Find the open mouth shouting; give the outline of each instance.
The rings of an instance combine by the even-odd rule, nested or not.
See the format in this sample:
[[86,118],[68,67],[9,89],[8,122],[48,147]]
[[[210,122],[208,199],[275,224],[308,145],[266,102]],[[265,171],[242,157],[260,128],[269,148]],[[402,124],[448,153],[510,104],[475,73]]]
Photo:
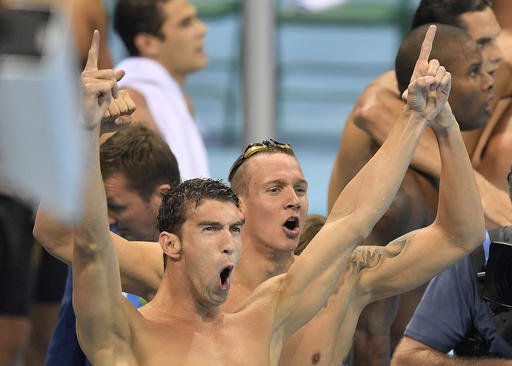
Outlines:
[[297,239],[300,233],[299,220],[300,219],[296,216],[291,216],[293,217],[290,217],[284,222],[283,227],[284,231],[288,238],[293,239]]
[[231,283],[231,276],[233,272],[234,266],[235,265],[230,264],[228,265],[223,267],[219,274],[219,288],[226,291],[230,289]]

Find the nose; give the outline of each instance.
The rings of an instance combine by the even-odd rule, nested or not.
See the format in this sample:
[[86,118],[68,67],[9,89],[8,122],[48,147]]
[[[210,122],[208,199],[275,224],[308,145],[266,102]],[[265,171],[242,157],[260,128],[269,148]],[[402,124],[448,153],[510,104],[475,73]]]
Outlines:
[[502,60],[502,53],[499,47],[497,46],[496,41],[491,41],[487,46],[485,52],[487,57],[490,61],[492,63],[497,67],[498,65]]
[[494,90],[495,84],[495,80],[493,76],[486,72],[482,72],[482,77],[481,75],[482,81],[482,91],[487,92],[491,92]]
[[222,249],[222,253],[230,256],[233,254],[237,245],[237,242],[236,244],[237,239],[233,237],[234,236],[230,233],[223,242]]
[[197,23],[200,35],[203,36],[208,32],[208,28],[206,24],[202,21],[199,19],[197,19]]
[[295,190],[296,189],[290,188],[289,191],[289,193],[287,197],[287,201],[286,208],[291,208],[296,210],[300,209],[301,206],[299,198]]

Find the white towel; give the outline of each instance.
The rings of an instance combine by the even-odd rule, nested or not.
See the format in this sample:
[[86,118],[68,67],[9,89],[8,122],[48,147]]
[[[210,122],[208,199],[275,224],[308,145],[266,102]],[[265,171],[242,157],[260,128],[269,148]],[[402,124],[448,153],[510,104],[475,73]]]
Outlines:
[[126,74],[119,84],[123,88],[131,88],[142,94],[145,98],[150,112],[165,141],[167,142],[177,159],[182,179],[184,180],[196,177],[209,177],[207,156],[205,146],[196,123],[191,115],[186,103],[184,95],[180,86],[171,76],[163,66],[152,60],[140,57],[129,57],[121,62],[116,68],[125,70]]

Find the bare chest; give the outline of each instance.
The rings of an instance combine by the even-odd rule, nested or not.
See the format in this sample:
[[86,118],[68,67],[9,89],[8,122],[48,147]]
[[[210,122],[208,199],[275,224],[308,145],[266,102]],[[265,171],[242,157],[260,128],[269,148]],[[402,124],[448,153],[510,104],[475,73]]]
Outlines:
[[203,365],[235,365],[269,365],[269,344],[261,334],[251,334],[251,327],[228,326],[216,327],[211,329],[195,330],[185,325],[171,327],[151,324],[145,332],[136,340],[134,349],[140,364],[149,365],[167,365],[171,366],[178,365],[188,366]]

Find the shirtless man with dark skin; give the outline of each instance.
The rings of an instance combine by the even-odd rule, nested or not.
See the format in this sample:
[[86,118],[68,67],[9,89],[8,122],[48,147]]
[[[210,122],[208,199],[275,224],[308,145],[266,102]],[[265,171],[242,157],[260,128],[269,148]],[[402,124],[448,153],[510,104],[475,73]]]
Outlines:
[[[487,221],[491,226],[502,225],[512,222],[512,207],[505,191],[507,181],[503,175],[510,163],[509,155],[502,152],[508,138],[512,138],[512,133],[507,133],[510,116],[509,100],[499,97],[511,95],[510,75],[512,55],[500,52],[511,39],[503,35],[488,2],[459,0],[448,1],[423,0],[418,9],[415,20],[416,24],[432,21],[442,21],[465,29],[476,42],[483,55],[483,69],[497,78],[496,96],[491,102],[494,111],[486,127],[463,132],[465,144],[472,159]],[[373,153],[394,123],[402,105],[396,85],[395,72],[387,72],[379,77],[366,88],[346,122],[339,149],[332,172],[329,190],[329,206],[333,203],[337,194]],[[434,218],[436,193],[435,184],[439,176],[440,166],[439,155],[434,136],[428,131],[423,137],[412,161],[413,170],[406,175],[405,183],[412,181],[397,195],[398,205],[412,205],[413,212],[403,221],[399,210],[392,210],[385,215],[367,243],[384,245],[392,237],[426,225]],[[397,309],[398,299],[382,301],[367,308],[362,314],[355,340],[355,365],[388,364],[390,353],[399,339],[423,292],[421,288],[403,296],[398,317],[392,325]],[[464,3],[467,10],[452,10],[449,6]],[[367,352],[367,347],[375,350],[371,354]],[[455,110],[456,117],[460,117]]]

